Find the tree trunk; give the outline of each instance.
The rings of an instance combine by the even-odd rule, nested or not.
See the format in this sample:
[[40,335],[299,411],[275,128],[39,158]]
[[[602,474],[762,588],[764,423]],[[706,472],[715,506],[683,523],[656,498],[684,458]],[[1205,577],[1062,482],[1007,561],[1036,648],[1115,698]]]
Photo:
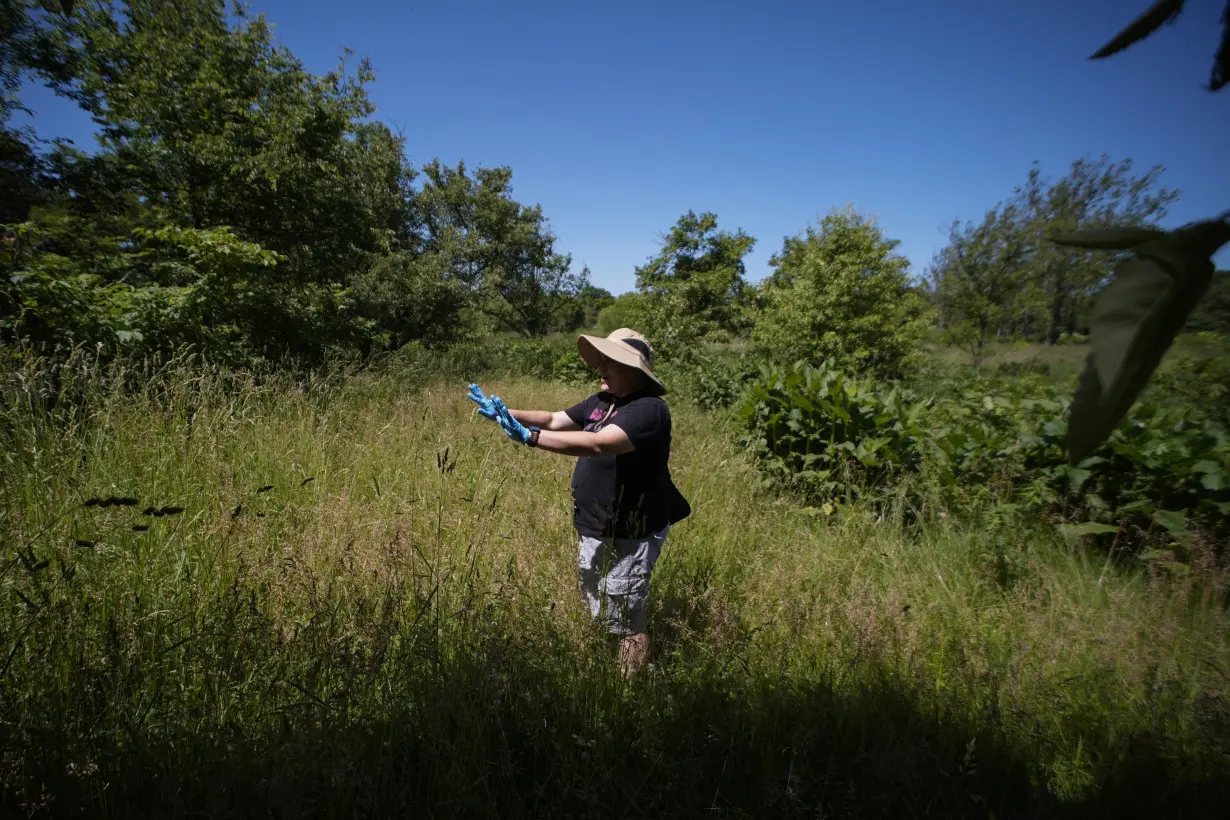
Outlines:
[[1078,306],[1075,299],[1073,299],[1068,311],[1066,326],[1066,332],[1070,335],[1077,333],[1077,320]]
[[1063,309],[1067,299],[1066,286],[1066,271],[1067,263],[1065,259],[1056,263],[1053,269],[1051,288],[1051,312],[1049,326],[1046,339],[1047,344],[1053,345],[1058,341],[1063,323]]
[[983,360],[986,341],[988,334],[988,321],[984,318],[979,321],[978,326],[978,334],[973,353],[973,367],[980,368]]

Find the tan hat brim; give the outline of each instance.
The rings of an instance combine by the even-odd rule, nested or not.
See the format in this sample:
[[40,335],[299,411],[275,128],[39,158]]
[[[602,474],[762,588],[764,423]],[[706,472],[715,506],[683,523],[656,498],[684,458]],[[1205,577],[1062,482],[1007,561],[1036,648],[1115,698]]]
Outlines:
[[585,362],[596,370],[600,368],[603,356],[627,366],[640,370],[653,382],[661,393],[667,393],[665,385],[656,377],[642,354],[629,346],[622,345],[617,342],[602,337],[580,334],[577,340],[579,354]]

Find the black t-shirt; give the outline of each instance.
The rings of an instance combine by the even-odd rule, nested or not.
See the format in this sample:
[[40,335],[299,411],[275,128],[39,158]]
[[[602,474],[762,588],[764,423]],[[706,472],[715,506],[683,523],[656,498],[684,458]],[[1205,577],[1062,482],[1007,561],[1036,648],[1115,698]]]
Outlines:
[[671,417],[665,401],[656,395],[639,393],[620,398],[601,392],[565,410],[569,418],[588,432],[596,432],[608,424],[622,428],[636,448],[633,452],[612,456],[580,456],[573,476],[574,526],[582,534],[597,538],[639,538],[660,530],[670,522],[670,477],[668,469],[671,441]]

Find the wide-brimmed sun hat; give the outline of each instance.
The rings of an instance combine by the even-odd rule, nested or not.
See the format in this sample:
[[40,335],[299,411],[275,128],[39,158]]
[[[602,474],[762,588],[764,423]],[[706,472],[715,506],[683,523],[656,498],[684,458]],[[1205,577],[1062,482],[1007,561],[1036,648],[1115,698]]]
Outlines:
[[650,379],[660,393],[666,393],[666,388],[651,370],[656,356],[651,346],[642,334],[629,328],[620,328],[603,337],[580,334],[577,340],[579,354],[585,362],[595,369],[600,369],[604,357],[641,371]]

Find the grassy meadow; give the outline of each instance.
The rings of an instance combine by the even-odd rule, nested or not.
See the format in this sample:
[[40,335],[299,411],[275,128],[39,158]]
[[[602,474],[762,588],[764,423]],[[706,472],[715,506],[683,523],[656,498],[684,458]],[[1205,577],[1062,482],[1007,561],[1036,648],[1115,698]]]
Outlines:
[[[297,380],[287,375],[237,376],[181,364],[101,370],[80,359],[50,383],[37,364],[7,366],[0,408],[4,452],[0,530],[0,813],[8,816],[845,817],[1221,816],[1230,795],[1230,635],[1224,577],[1212,562],[1178,578],[1119,566],[1005,506],[970,519],[950,512],[851,507],[830,515],[762,490],[730,416],[674,401],[673,473],[695,513],[672,530],[652,583],[652,668],[630,683],[620,677],[611,640],[587,625],[578,602],[568,486],[572,460],[514,446],[463,397],[469,373],[452,377],[404,360]],[[513,407],[562,408],[584,396],[586,388],[508,375],[481,382]]]

